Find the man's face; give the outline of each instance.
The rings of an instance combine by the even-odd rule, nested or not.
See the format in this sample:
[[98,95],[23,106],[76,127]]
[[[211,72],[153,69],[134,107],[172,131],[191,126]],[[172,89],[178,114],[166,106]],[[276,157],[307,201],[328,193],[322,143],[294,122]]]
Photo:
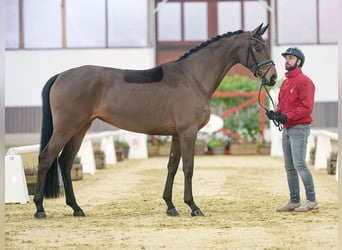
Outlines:
[[300,65],[301,62],[302,61],[295,56],[293,55],[286,55],[285,58],[285,69],[288,71],[295,69],[296,67]]

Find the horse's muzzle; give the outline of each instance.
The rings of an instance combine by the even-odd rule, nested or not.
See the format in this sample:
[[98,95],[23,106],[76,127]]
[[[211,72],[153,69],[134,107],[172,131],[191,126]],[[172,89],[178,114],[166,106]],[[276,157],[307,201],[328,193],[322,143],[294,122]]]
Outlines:
[[276,82],[277,77],[274,75],[272,75],[268,81],[265,76],[261,78],[261,83],[264,85],[270,86],[274,86]]

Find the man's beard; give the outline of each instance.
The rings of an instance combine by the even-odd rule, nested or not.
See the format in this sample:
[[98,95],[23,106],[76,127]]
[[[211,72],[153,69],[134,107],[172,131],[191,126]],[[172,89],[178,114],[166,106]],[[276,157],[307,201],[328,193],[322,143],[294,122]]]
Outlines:
[[288,72],[289,71],[296,69],[298,66],[296,62],[293,66],[286,66],[285,64],[285,68]]

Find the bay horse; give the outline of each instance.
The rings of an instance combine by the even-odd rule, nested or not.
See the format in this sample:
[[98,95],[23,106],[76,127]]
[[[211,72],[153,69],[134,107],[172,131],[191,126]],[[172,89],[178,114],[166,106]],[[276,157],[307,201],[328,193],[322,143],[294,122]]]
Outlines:
[[215,37],[193,48],[178,59],[147,70],[128,70],[96,66],[83,66],[67,70],[54,76],[49,79],[42,90],[43,112],[37,183],[34,200],[36,207],[35,218],[45,218],[46,214],[43,205],[43,198],[57,198],[62,191],[58,177],[62,176],[67,204],[73,209],[73,216],[86,216],[77,203],[72,186],[71,173],[72,163],[79,149],[83,139],[93,120],[97,118],[118,128],[153,135],[172,135],[172,144],[167,165],[168,171],[163,196],[167,206],[167,214],[171,216],[179,215],[172,201],[172,193],[174,178],[182,157],[184,180],[184,201],[191,209],[191,216],[205,216],[194,201],[192,191],[192,180],[194,168],[194,148],[197,132],[208,122],[210,115],[210,100],[212,95],[229,69],[235,64],[240,63],[252,71],[254,75],[262,80],[262,84],[274,86],[277,76],[275,66],[269,55],[267,46],[262,36],[269,27],[262,24],[252,31],[241,31],[229,32]]

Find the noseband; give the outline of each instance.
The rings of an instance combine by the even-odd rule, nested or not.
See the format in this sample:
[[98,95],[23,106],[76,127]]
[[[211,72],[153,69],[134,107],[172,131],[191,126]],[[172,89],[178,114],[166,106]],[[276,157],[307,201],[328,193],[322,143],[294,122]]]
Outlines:
[[[256,77],[260,77],[263,82],[267,82],[265,81],[265,77],[268,72],[273,65],[275,65],[273,61],[274,60],[268,59],[270,60],[266,60],[260,63],[258,63],[256,59],[253,51],[251,42],[252,40],[257,42],[263,45],[264,46],[266,46],[267,45],[263,42],[253,37],[252,37],[250,32],[248,32],[248,47],[246,57],[246,62],[245,64],[247,67],[250,54],[251,56],[255,66],[254,75]],[[259,71],[263,66],[268,66],[267,70],[261,75],[260,76]]]

